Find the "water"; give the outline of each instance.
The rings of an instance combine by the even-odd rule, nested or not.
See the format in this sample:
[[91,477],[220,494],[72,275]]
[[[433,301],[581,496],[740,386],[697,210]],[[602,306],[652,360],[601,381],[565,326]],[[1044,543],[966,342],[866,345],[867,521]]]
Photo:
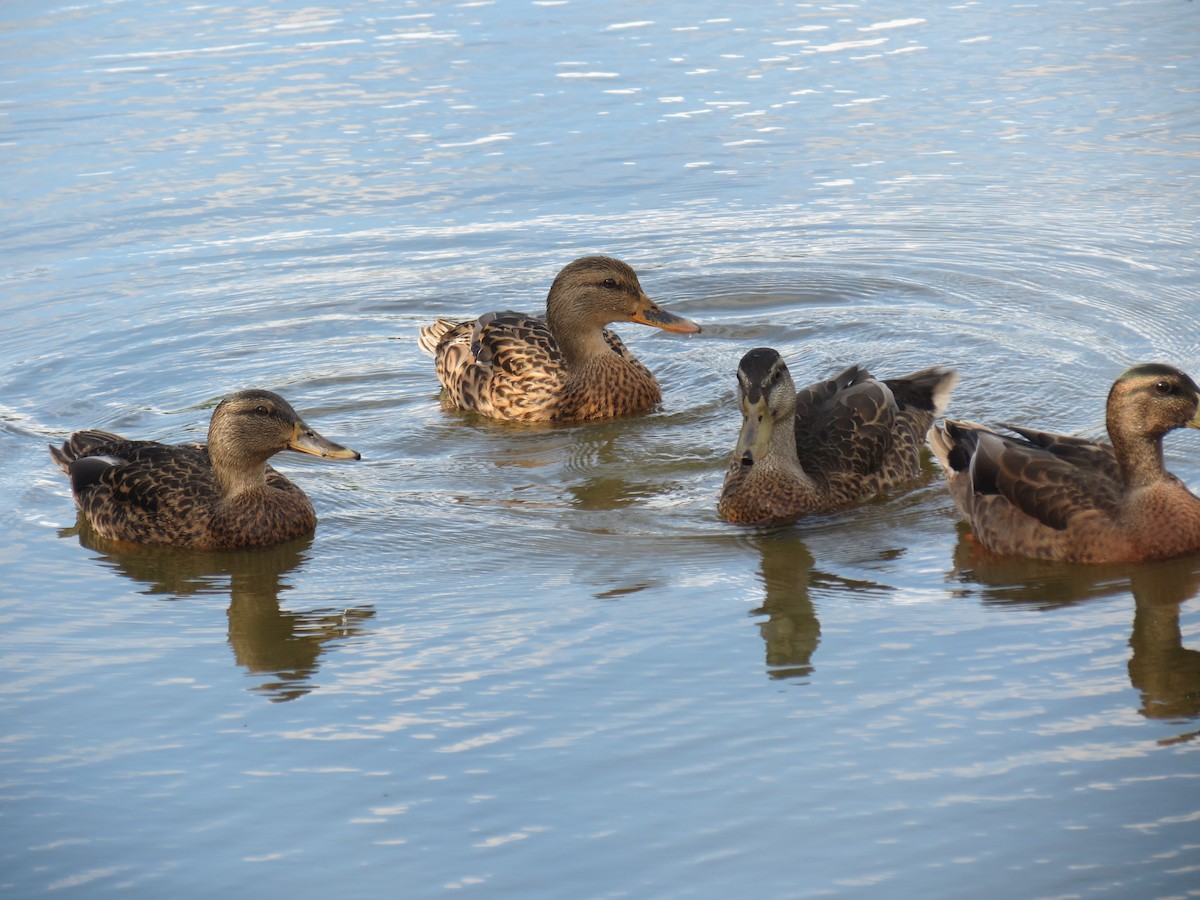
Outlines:
[[[769,533],[731,528],[715,519],[715,500],[738,427],[733,370],[747,347],[776,346],[803,382],[859,361],[888,376],[939,362],[962,370],[953,413],[1100,435],[1106,387],[1125,364],[1155,359],[1198,373],[1197,5],[1176,0],[1131,3],[727,5],[532,3],[187,5],[131,0],[54,7],[10,3],[0,14],[3,329],[0,333],[0,494],[7,511],[0,609],[0,891],[13,896],[233,896],[810,897],[820,896],[1171,897],[1197,894],[1200,683],[1200,560],[1090,569],[979,558],[937,479],[887,501]],[[83,426],[178,442],[202,436],[217,397],[248,385],[278,389],[319,431],[364,453],[361,464],[281,458],[322,519],[313,538],[258,554],[115,551],[78,532],[68,492],[44,446]],[[539,307],[558,267],[594,251],[626,258],[654,298],[706,327],[692,339],[626,326],[618,330],[664,384],[663,408],[636,420],[585,427],[510,427],[443,410],[415,329],[434,316]],[[1192,486],[1200,484],[1194,433],[1168,438],[1168,465]]]

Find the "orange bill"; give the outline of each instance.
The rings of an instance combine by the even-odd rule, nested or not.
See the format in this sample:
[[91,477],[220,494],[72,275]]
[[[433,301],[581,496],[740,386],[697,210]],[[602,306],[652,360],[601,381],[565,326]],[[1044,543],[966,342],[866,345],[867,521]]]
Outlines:
[[669,332],[686,334],[697,333],[701,332],[701,327],[693,321],[669,312],[658,305],[648,297],[644,297],[632,316],[632,321],[651,326],[660,328]]

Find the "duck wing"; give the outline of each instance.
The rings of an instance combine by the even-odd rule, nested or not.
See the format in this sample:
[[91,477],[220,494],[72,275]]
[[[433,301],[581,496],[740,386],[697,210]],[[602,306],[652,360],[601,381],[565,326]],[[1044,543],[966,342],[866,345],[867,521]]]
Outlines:
[[804,470],[815,478],[853,475],[864,476],[877,472],[895,444],[897,405],[890,389],[862,367],[852,366],[831,379],[797,390],[796,419],[797,454]]
[[149,441],[128,441],[111,434],[112,441],[95,440],[96,431],[73,436],[55,455],[55,459],[66,458],[75,502],[100,534],[120,540],[161,543],[168,537],[176,544],[187,534],[202,534],[220,494],[204,444],[167,445]]
[[951,441],[950,467],[968,476],[970,492],[977,498],[1000,497],[1022,513],[1057,531],[1065,530],[1074,517],[1085,511],[1097,511],[1111,517],[1117,513],[1123,492],[1119,469],[1110,447],[1078,438],[1024,429],[1014,429],[1021,437],[1009,437],[975,424],[947,420],[945,430]]
[[545,411],[552,407],[561,384],[562,356],[543,318],[514,311],[490,312],[476,320],[459,323],[444,332],[438,342],[435,355],[437,375],[452,402],[458,407],[502,418],[545,418]]
[[1085,471],[1094,470],[1115,484],[1120,481],[1121,473],[1113,449],[1110,445],[1083,438],[1041,431],[1001,422],[1001,427],[1020,435],[1027,442]]

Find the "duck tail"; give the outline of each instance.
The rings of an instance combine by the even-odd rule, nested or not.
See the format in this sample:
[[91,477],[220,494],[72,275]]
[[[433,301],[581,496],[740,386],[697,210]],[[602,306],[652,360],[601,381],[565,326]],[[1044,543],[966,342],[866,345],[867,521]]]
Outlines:
[[98,448],[123,441],[121,437],[115,434],[100,430],[86,430],[75,433],[59,447],[49,444],[49,452],[56,465],[66,474],[70,474],[72,465],[77,460],[94,454]]
[[965,471],[970,467],[971,459],[977,449],[980,435],[984,433],[994,434],[991,429],[977,423],[964,420],[945,419],[940,423],[934,425],[930,432],[929,447],[947,473]]
[[458,323],[452,320],[444,318],[439,318],[432,323],[420,328],[417,341],[418,345],[423,352],[430,356],[436,356],[437,347],[443,336],[455,327]]
[[902,408],[911,407],[931,413],[934,418],[942,416],[947,408],[950,396],[959,379],[959,372],[939,366],[919,371],[898,379],[890,379],[885,382]]
[[71,460],[68,454],[68,446],[65,442],[61,447],[57,447],[53,444],[48,445],[49,452],[54,462],[64,473],[68,473]]
[[955,471],[950,464],[950,456],[954,446],[953,440],[947,432],[948,423],[936,423],[930,430],[928,440],[928,446],[944,471],[948,473]]

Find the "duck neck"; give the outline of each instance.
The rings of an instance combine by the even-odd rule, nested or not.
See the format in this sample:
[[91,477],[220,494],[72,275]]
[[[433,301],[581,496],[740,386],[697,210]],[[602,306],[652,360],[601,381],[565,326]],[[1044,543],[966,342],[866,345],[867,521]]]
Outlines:
[[249,458],[242,454],[233,453],[218,437],[215,441],[210,433],[208,448],[213,473],[221,488],[222,495],[226,497],[236,496],[250,492],[262,491],[267,488],[266,475],[266,459]]
[[1109,415],[1107,425],[1114,452],[1124,480],[1129,487],[1140,487],[1156,483],[1162,480],[1165,474],[1162,444],[1162,434],[1128,433],[1113,416]]
[[796,423],[794,414],[789,414],[777,420],[774,425],[771,436],[770,449],[771,462],[774,467],[787,469],[803,478],[808,478],[798,458],[795,429]]
[[566,321],[548,311],[547,316],[547,325],[557,344],[567,368],[581,367],[591,360],[600,358],[609,353],[610,348],[604,337],[602,327],[571,320]]

